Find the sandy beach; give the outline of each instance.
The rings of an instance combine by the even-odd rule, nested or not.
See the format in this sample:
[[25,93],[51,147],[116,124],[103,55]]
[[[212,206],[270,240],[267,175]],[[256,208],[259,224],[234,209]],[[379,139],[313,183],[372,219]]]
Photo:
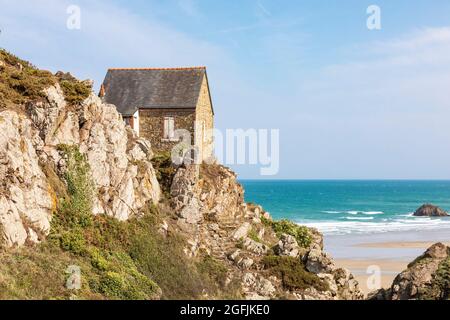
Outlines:
[[[426,249],[433,245],[435,242],[418,241],[416,242],[397,242],[375,243],[364,243],[355,245],[358,247],[365,248],[383,248],[387,249],[398,248],[403,248]],[[450,242],[441,242],[448,246],[450,246]]]
[[[381,288],[389,288],[397,274],[398,274],[407,268],[408,262],[404,261],[386,260],[337,260],[336,262],[338,266],[343,267],[351,271],[359,283],[361,290],[366,294]],[[379,283],[374,280],[374,276],[378,269],[379,271],[380,279]]]

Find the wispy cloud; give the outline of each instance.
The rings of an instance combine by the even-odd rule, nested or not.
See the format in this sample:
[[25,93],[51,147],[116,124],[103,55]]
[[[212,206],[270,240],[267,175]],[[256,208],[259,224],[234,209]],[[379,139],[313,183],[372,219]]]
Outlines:
[[198,17],[202,16],[202,15],[199,9],[198,4],[196,0],[178,0],[178,5],[181,10],[187,15],[191,17]]
[[258,16],[268,17],[272,16],[271,10],[270,12],[263,4],[262,1],[258,0],[256,4],[258,9]]
[[64,0],[16,1],[0,0],[0,19],[3,23],[4,31],[0,39],[0,44],[27,58],[32,51],[34,60],[39,66],[78,71],[80,77],[94,77],[97,83],[102,81],[106,68],[116,66],[173,66],[207,65],[227,74],[234,69],[232,59],[219,47],[203,40],[197,39],[170,27],[155,19],[146,19],[124,8],[113,5],[110,1],[100,0],[95,2],[84,0],[78,1],[81,11],[81,30],[70,30],[66,29],[67,8],[72,2]]
[[[386,178],[450,178],[450,168],[444,162],[450,162],[450,153],[447,148],[450,135],[447,123],[450,116],[450,58],[449,27],[443,28],[425,28],[395,39],[368,43],[358,46],[359,50],[347,54],[347,62],[325,66],[311,77],[299,79],[295,101],[298,110],[289,118],[290,126],[298,127],[296,143],[304,146],[305,159],[299,161],[304,167],[334,168],[325,175],[336,178],[365,178],[369,177]],[[439,159],[432,156],[423,150],[431,150]],[[323,176],[321,172],[314,172],[311,177]]]

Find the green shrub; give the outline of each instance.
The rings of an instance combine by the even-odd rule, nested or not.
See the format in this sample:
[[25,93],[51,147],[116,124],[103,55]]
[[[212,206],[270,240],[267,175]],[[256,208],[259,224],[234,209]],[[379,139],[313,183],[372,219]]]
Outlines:
[[61,88],[63,91],[66,101],[70,104],[75,104],[83,102],[84,100],[88,98],[92,91],[92,89],[83,82],[79,81],[75,79],[69,80],[61,80],[60,83]]
[[60,244],[61,248],[67,251],[69,251],[75,254],[81,255],[81,254],[85,253],[86,249],[86,242],[84,236],[83,231],[79,229],[72,229],[74,230],[64,231],[62,234],[60,238]]
[[316,275],[307,271],[301,261],[297,258],[282,256],[265,256],[262,261],[266,270],[268,270],[270,274],[273,274],[281,278],[284,288],[290,290],[294,290],[298,289],[302,290],[307,288],[312,287],[320,291],[324,291],[328,290],[328,285]]
[[161,188],[167,198],[169,194],[173,179],[175,175],[176,170],[172,162],[171,156],[171,152],[161,152],[154,155],[152,160],[152,164],[156,172],[157,179],[160,184]]
[[94,191],[94,185],[91,176],[90,168],[86,158],[79,150],[77,146],[58,145],[58,150],[65,155],[67,164],[67,169],[64,177],[67,185],[67,189],[69,197],[61,201],[61,205],[59,218],[64,219],[64,225],[71,227],[80,227],[84,228],[92,224],[92,206]]
[[264,218],[262,221],[266,226],[270,226],[274,231],[279,238],[283,234],[287,234],[293,236],[297,241],[300,246],[306,248],[310,246],[312,239],[310,232],[307,227],[298,225],[288,220],[272,221]]
[[[0,61],[5,62],[4,70],[0,74],[0,108],[8,107],[14,105],[23,105],[28,102],[37,100],[44,97],[43,90],[59,82],[64,94],[66,101],[70,104],[76,104],[85,100],[92,93],[92,88],[84,82],[80,81],[73,77],[60,72],[55,75],[48,71],[38,69],[30,63],[19,58],[3,49],[0,49]],[[18,68],[19,63],[23,69]]]
[[108,272],[102,276],[100,283],[100,291],[108,297],[111,298],[119,298],[117,299],[123,298],[123,292],[125,291],[126,287],[125,282],[121,275],[115,272]]
[[257,230],[251,229],[248,234],[248,238],[249,238],[256,242],[263,243],[263,242],[259,237],[258,233],[255,231]]
[[[27,102],[36,100],[44,96],[43,91],[46,88],[57,83],[57,78],[48,71],[39,70],[29,63],[9,53],[5,49],[0,49],[0,60],[5,62],[4,70],[0,71],[0,108],[9,107],[13,105],[23,105]],[[18,64],[22,65],[22,70],[18,69]]]
[[94,247],[89,249],[89,254],[91,258],[91,263],[93,267],[101,271],[106,271],[110,268],[110,264],[100,251],[100,250]]

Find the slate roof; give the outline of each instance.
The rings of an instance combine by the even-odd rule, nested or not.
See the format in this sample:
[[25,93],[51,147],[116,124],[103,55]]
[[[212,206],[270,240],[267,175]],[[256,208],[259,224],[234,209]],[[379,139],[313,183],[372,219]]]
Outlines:
[[103,84],[104,94],[104,98],[107,103],[114,104],[122,115],[128,116],[133,114],[137,109],[156,108],[170,108],[183,109],[187,108],[191,109],[196,107],[200,92],[203,79],[207,76],[205,67],[193,67],[189,68],[161,68],[127,69],[109,69],[106,76]]

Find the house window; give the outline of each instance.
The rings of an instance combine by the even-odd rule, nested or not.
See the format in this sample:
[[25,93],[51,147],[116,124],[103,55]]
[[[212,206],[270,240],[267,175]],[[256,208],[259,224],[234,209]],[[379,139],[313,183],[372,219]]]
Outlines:
[[165,117],[164,120],[164,139],[168,140],[172,140],[175,138],[174,119],[173,117]]

